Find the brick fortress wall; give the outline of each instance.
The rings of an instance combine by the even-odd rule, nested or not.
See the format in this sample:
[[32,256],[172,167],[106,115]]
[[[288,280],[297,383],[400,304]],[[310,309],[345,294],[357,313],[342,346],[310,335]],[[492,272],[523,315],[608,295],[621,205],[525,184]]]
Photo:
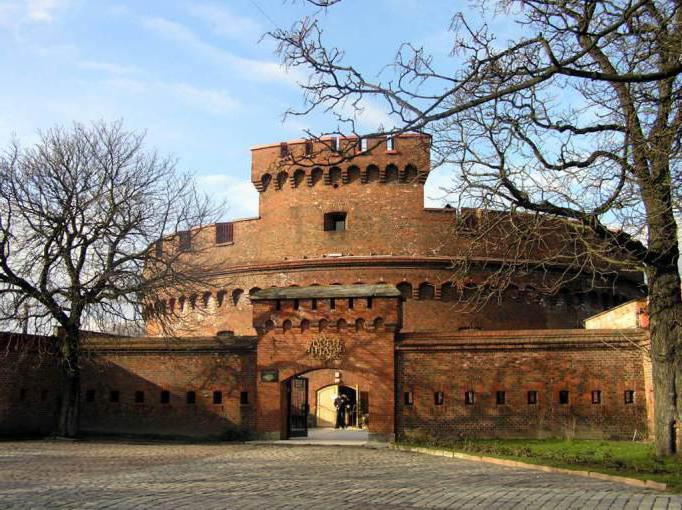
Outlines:
[[[315,391],[338,381],[368,394],[370,431],[384,438],[397,437],[566,437],[619,438],[646,437],[651,423],[653,401],[648,360],[644,352],[648,337],[645,330],[566,330],[396,334],[400,316],[395,299],[375,300],[370,310],[358,299],[353,308],[337,299],[333,311],[321,299],[315,311],[303,300],[295,311],[292,303],[257,302],[255,319],[261,334],[256,351],[256,338],[204,339],[115,338],[90,341],[82,363],[81,428],[84,433],[229,438],[252,436],[283,437],[286,418],[285,381],[293,375],[308,377],[311,412],[315,411]],[[0,434],[47,434],[55,431],[59,394],[59,374],[53,361],[36,349],[38,340],[45,346],[50,338],[22,337],[23,351],[18,350],[15,335],[10,335],[16,342],[6,350],[0,368]],[[308,347],[319,334],[343,340],[344,352],[337,360],[325,361],[309,356]],[[264,370],[278,370],[278,381],[266,382],[259,377]],[[466,401],[465,392],[474,392],[471,404]],[[626,401],[626,392],[632,391],[632,402]],[[535,392],[535,402],[529,402],[529,392]],[[566,403],[561,402],[562,391],[567,391]],[[215,401],[215,392],[220,392],[220,402]],[[443,402],[435,400],[440,391]]]
[[138,434],[158,436],[193,436],[229,439],[248,436],[254,428],[255,385],[254,370],[255,362],[254,339],[202,339],[156,338],[116,339],[94,339],[88,343],[82,366],[81,429],[84,433],[99,434]]
[[[426,334],[401,335],[397,348],[396,369],[397,427],[399,437],[421,437],[425,436],[459,438],[476,437],[573,437],[630,439],[636,435],[641,439],[648,434],[647,411],[651,412],[651,389],[645,378],[647,333],[641,330],[546,330],[542,331],[508,331],[474,332],[450,335]],[[442,392],[442,403],[436,403],[435,392]],[[628,391],[633,391],[633,402],[625,400]],[[474,392],[468,403],[465,392]],[[564,403],[560,394],[568,391]],[[535,399],[529,399],[529,392],[535,392]]]
[[[590,292],[591,278],[577,278],[572,286],[553,298],[535,292],[553,278],[551,267],[530,275],[518,276],[500,302],[462,314],[453,304],[451,258],[467,252],[469,239],[453,230],[457,213],[454,209],[424,209],[424,185],[430,170],[430,138],[415,134],[395,137],[391,151],[384,138],[369,139],[367,151],[352,150],[354,158],[348,160],[329,148],[334,140],[312,142],[312,155],[306,156],[307,143],[303,140],[284,143],[253,148],[251,180],[259,192],[259,218],[231,222],[229,241],[217,243],[215,225],[192,232],[192,250],[187,254],[213,269],[215,284],[190,295],[178,290],[169,292],[163,304],[181,336],[213,335],[224,330],[240,335],[255,334],[251,322],[252,308],[248,296],[251,290],[273,287],[366,283],[388,283],[401,286],[405,296],[404,331],[455,331],[461,328],[506,329],[579,328],[585,318],[622,301],[639,296],[638,275],[603,284],[605,288]],[[324,230],[325,213],[346,212],[346,228],[339,231]],[[489,261],[504,253],[505,247],[491,242],[484,255]],[[484,281],[485,274],[472,272],[465,283],[474,286]],[[151,319],[148,323],[148,335],[165,334]],[[164,240],[164,250],[177,249],[177,239]],[[338,139],[341,145],[357,144],[357,139]],[[540,246],[528,258],[543,257]],[[542,245],[554,249],[550,241]]]
[[56,429],[61,390],[59,368],[51,354],[52,338],[41,336],[0,333],[0,436],[16,435],[27,436],[48,434]]

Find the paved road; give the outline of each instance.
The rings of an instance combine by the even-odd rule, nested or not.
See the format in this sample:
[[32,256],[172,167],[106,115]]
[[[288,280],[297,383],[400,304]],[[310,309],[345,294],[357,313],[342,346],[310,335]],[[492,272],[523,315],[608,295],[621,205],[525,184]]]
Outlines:
[[682,509],[682,497],[644,491],[618,484],[564,475],[557,475],[383,449],[317,446],[130,444],[91,442],[34,441],[0,444],[0,508],[163,508],[292,509],[310,508],[329,509],[508,508],[541,508]]

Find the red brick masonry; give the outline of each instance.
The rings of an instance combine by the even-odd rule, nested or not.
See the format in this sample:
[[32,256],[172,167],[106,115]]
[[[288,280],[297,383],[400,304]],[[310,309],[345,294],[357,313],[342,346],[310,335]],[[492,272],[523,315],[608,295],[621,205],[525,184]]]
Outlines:
[[[383,438],[424,436],[453,437],[521,437],[556,436],[628,438],[647,435],[647,417],[652,414],[646,354],[647,334],[645,330],[543,330],[400,334],[398,298],[374,298],[371,310],[359,298],[349,310],[347,301],[337,300],[332,311],[321,300],[316,311],[302,301],[296,311],[290,302],[261,301],[254,304],[257,337],[94,339],[88,342],[88,355],[83,358],[81,430],[101,434],[138,434],[229,438],[250,436],[285,437],[284,384],[289,377],[306,373],[311,382],[310,395],[331,382],[330,375],[340,371],[344,381],[369,393],[370,431]],[[0,434],[43,434],[54,430],[59,382],[54,364],[37,348],[50,338],[4,335],[0,369]],[[327,362],[313,358],[306,352],[312,339],[319,336],[320,320],[326,337],[343,339],[345,352],[338,359]],[[278,381],[261,381],[261,371],[277,369]],[[465,392],[473,392],[471,405],[465,402]],[[535,403],[529,403],[529,391],[535,391]],[[356,319],[363,326],[356,332]],[[565,390],[567,403],[560,403]]]
[[[632,438],[636,431],[640,438],[647,435],[647,402],[651,400],[645,378],[647,333],[642,330],[544,330],[540,331],[497,331],[448,334],[400,334],[396,349],[396,396],[398,400],[397,429],[401,436],[474,437],[538,437],[547,436]],[[435,392],[443,392],[443,404],[435,405]],[[465,403],[465,392],[473,392],[473,403]],[[626,394],[633,391],[633,403],[626,403]],[[411,393],[412,405],[406,404],[405,393]],[[568,402],[562,404],[560,392],[564,392]]]

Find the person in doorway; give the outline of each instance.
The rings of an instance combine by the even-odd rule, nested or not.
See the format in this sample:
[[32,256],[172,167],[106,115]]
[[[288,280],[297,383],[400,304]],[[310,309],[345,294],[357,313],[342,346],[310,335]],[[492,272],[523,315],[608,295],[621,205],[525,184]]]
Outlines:
[[344,419],[344,428],[352,425],[352,411],[350,398],[346,395],[343,395],[345,408]]
[[335,428],[338,429],[340,428],[345,429],[345,420],[346,400],[344,395],[337,395],[334,401],[334,406],[336,410],[336,421]]

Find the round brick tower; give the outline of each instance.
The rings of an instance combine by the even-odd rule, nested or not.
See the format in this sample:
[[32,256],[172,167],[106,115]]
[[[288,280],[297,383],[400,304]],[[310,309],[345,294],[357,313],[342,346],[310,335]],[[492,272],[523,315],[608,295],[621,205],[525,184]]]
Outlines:
[[[165,306],[180,317],[176,333],[185,336],[201,336],[232,332],[236,334],[253,334],[251,292],[270,287],[388,283],[397,286],[403,296],[401,331],[457,331],[463,329],[527,329],[568,328],[580,326],[583,319],[615,304],[641,295],[639,274],[620,277],[612,292],[586,292],[591,286],[577,278],[570,289],[554,297],[537,294],[533,274],[514,281],[502,298],[472,311],[463,311],[454,291],[452,260],[463,252],[462,247],[466,240],[454,234],[455,208],[424,208],[424,186],[430,171],[430,137],[422,134],[405,134],[398,137],[364,140],[331,138],[313,142],[302,140],[253,147],[251,179],[259,194],[259,217],[204,227],[200,237],[209,244],[208,255],[216,267],[214,284],[199,296],[170,295]],[[150,335],[161,333],[151,320],[147,326]],[[477,276],[472,274],[468,284],[476,286]]]

